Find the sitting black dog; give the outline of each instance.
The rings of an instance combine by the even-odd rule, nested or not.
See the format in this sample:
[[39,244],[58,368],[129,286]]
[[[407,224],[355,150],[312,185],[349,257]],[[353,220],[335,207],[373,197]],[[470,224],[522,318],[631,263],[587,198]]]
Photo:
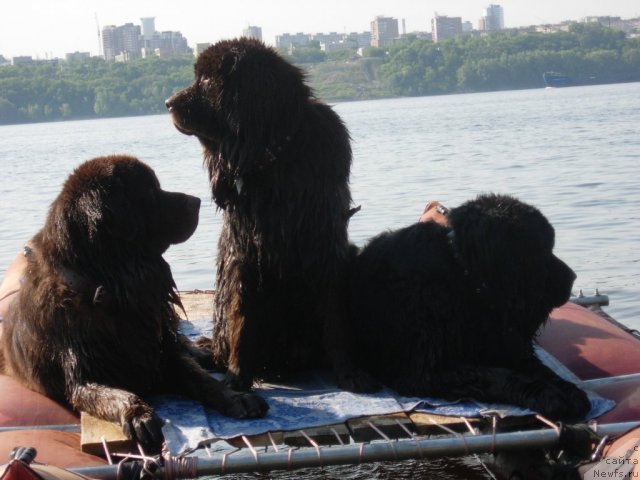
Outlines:
[[553,419],[582,419],[591,406],[585,393],[573,384],[563,380],[541,363],[534,354],[533,339],[553,308],[564,304],[569,298],[575,275],[569,267],[553,254],[554,230],[546,218],[535,208],[509,196],[486,194],[448,212],[448,227],[432,222],[418,223],[396,231],[383,233],[371,240],[355,258],[350,286],[352,325],[360,341],[356,348],[363,367],[383,383],[405,395],[436,396],[453,399],[464,398],[507,403],[527,407]]

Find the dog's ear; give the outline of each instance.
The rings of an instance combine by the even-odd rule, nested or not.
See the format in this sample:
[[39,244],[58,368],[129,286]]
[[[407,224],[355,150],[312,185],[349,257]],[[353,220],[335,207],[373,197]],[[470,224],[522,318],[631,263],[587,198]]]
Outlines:
[[465,222],[460,230],[456,230],[455,240],[465,266],[468,270],[470,275],[476,278],[480,287],[503,292],[513,286],[513,282],[517,282],[519,277],[518,269],[522,267],[521,262],[521,254],[518,250],[513,230],[508,225],[493,218],[477,218],[475,222]]
[[487,286],[487,290],[498,292],[506,297],[523,297],[533,292],[540,294],[549,287],[554,291],[555,298],[567,296],[574,278],[573,271],[561,261],[552,255],[554,240],[554,230],[546,218],[536,208],[505,196],[486,195],[452,210],[448,219],[454,227],[456,247],[469,274]]
[[93,207],[92,211],[97,212],[97,222],[95,225],[95,231],[99,233],[102,228],[108,236],[117,240],[124,240],[129,241],[137,235],[139,229],[138,225],[140,220],[134,213],[138,210],[132,205],[126,192],[126,188],[120,179],[114,176],[113,181],[109,188],[104,191],[102,198],[97,200]]
[[90,243],[98,241],[121,240],[128,240],[135,236],[138,229],[137,220],[134,216],[135,210],[127,198],[124,185],[118,177],[112,177],[109,181],[109,185],[103,185],[98,182],[90,187],[86,188],[74,201],[70,208],[66,208],[67,214],[66,223],[76,232],[75,236],[83,238]]
[[47,219],[47,226],[43,229],[47,234],[47,241],[53,243],[59,252],[67,252],[72,256],[78,251],[99,251],[104,247],[117,246],[113,242],[131,239],[136,233],[138,227],[136,221],[131,214],[132,210],[125,197],[122,186],[113,186],[106,189],[101,188],[97,185],[89,185],[77,195],[63,191],[51,206]]
[[497,295],[515,295],[524,287],[520,284],[523,279],[523,257],[526,253],[527,238],[522,228],[518,228],[519,221],[517,217],[509,212],[513,205],[513,201],[505,197],[486,195],[465,203],[451,210],[448,216],[449,222],[454,230],[455,248],[468,275],[476,286],[487,294],[493,292]]
[[[233,96],[227,99],[233,102],[231,126],[237,133],[237,143],[228,147],[233,150],[227,153],[235,154],[237,172],[240,176],[260,165],[275,161],[300,126],[304,109],[308,103],[311,93],[310,89],[304,82],[304,76],[301,70],[285,61],[278,54],[267,47],[247,50],[242,57],[237,59],[231,69],[230,77],[225,80],[225,96]],[[232,90],[227,89],[233,81]]]

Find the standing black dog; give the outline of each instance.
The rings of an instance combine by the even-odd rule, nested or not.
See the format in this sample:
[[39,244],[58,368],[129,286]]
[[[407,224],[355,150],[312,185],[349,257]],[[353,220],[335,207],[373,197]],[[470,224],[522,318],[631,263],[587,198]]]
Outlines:
[[227,381],[236,388],[249,389],[255,379],[272,377],[324,365],[326,360],[333,367],[342,388],[359,391],[375,388],[368,377],[354,370],[347,354],[346,297],[346,269],[350,249],[347,232],[351,201],[348,182],[351,162],[350,138],[342,121],[332,109],[314,98],[299,69],[257,40],[242,38],[217,43],[201,54],[195,64],[195,83],[166,101],[177,129],[183,133],[197,136],[202,144],[215,202],[224,211],[223,226],[218,246],[213,353],[218,363],[227,367]]
[[370,241],[356,258],[351,283],[352,296],[351,315],[360,340],[358,359],[378,380],[403,394],[421,396],[428,395],[454,399],[465,398],[509,403],[527,407],[555,419],[573,419],[583,417],[591,407],[585,393],[572,384],[561,379],[538,360],[533,349],[534,336],[552,309],[565,303],[569,298],[575,275],[571,269],[553,254],[554,229],[538,210],[511,197],[490,194],[481,196],[450,211],[448,216],[449,228],[434,222],[418,223],[396,231],[381,234]]
[[161,255],[170,245],[185,241],[192,235],[198,223],[200,200],[190,195],[162,190],[153,170],[131,156],[111,156],[93,159],[80,165],[67,180],[61,192],[51,206],[45,225],[30,242],[22,287],[4,319],[0,350],[0,369],[33,390],[103,419],[120,423],[129,436],[151,450],[158,450],[162,440],[161,423],[141,396],[161,392],[183,393],[227,415],[243,418],[265,415],[267,404],[255,395],[235,392],[214,379],[196,362],[195,349],[177,330],[179,318],[175,308],[182,308],[169,267]]

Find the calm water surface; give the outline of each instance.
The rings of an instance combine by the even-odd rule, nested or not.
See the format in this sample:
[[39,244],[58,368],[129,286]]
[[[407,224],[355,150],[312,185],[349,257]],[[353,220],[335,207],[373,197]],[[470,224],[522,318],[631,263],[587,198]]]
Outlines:
[[[346,103],[334,106],[350,128],[353,139],[352,191],[354,202],[363,208],[351,221],[350,235],[359,245],[382,230],[401,227],[417,220],[427,201],[435,198],[452,207],[484,191],[510,193],[540,208],[556,227],[556,252],[578,272],[575,288],[591,293],[596,287],[611,297],[609,313],[626,324],[640,329],[640,83],[622,85],[519,91]],[[187,243],[172,247],[167,254],[179,289],[214,288],[214,263],[221,216],[210,200],[208,181],[202,166],[201,149],[196,139],[177,133],[167,115],[0,127],[0,161],[3,169],[0,190],[0,275],[23,244],[43,223],[48,208],[70,171],[83,160],[110,153],[130,153],[154,167],[165,189],[183,191],[202,197],[201,222],[196,234]],[[285,478],[490,478],[472,457],[463,460],[369,465],[300,472]]]
[[[344,103],[334,106],[349,127],[353,138],[354,160],[351,183],[354,202],[363,208],[351,221],[350,235],[357,244],[385,229],[401,227],[417,220],[427,200],[435,198],[452,207],[484,191],[510,193],[540,208],[556,227],[556,252],[578,272],[575,288],[590,293],[596,288],[611,297],[609,312],[622,322],[640,329],[640,174],[640,83],[619,85],[532,90]],[[214,288],[214,261],[221,216],[212,204],[198,140],[177,133],[167,115],[0,127],[0,161],[3,168],[0,189],[0,274],[23,244],[43,223],[48,206],[73,168],[86,159],[110,153],[130,153],[154,167],[165,189],[189,192],[204,199],[198,232],[185,244],[170,248],[168,255],[179,289]]]

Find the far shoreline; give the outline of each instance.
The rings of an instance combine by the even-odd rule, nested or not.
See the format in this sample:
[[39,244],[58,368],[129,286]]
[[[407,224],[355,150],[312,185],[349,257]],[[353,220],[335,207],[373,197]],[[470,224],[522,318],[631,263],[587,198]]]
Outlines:
[[[437,97],[460,95],[517,91],[534,90],[540,89],[545,90],[560,90],[578,88],[637,83],[640,83],[640,80],[625,81],[601,83],[595,83],[587,85],[571,85],[563,87],[549,87],[542,85],[538,87],[520,88],[509,88],[488,90],[466,91],[461,91],[441,93],[437,93],[429,95],[403,96],[372,96],[364,98],[362,97],[338,98],[322,97],[321,100],[332,105],[343,103],[363,102],[368,101],[401,99],[414,98]],[[0,122],[0,127],[22,125],[30,125],[56,123],[62,123],[76,121],[99,120],[110,119],[133,118],[151,116],[167,115],[169,112],[149,112],[132,115],[86,116],[73,117],[62,119],[58,118],[49,120],[40,120],[28,122],[12,122],[4,123]]]

